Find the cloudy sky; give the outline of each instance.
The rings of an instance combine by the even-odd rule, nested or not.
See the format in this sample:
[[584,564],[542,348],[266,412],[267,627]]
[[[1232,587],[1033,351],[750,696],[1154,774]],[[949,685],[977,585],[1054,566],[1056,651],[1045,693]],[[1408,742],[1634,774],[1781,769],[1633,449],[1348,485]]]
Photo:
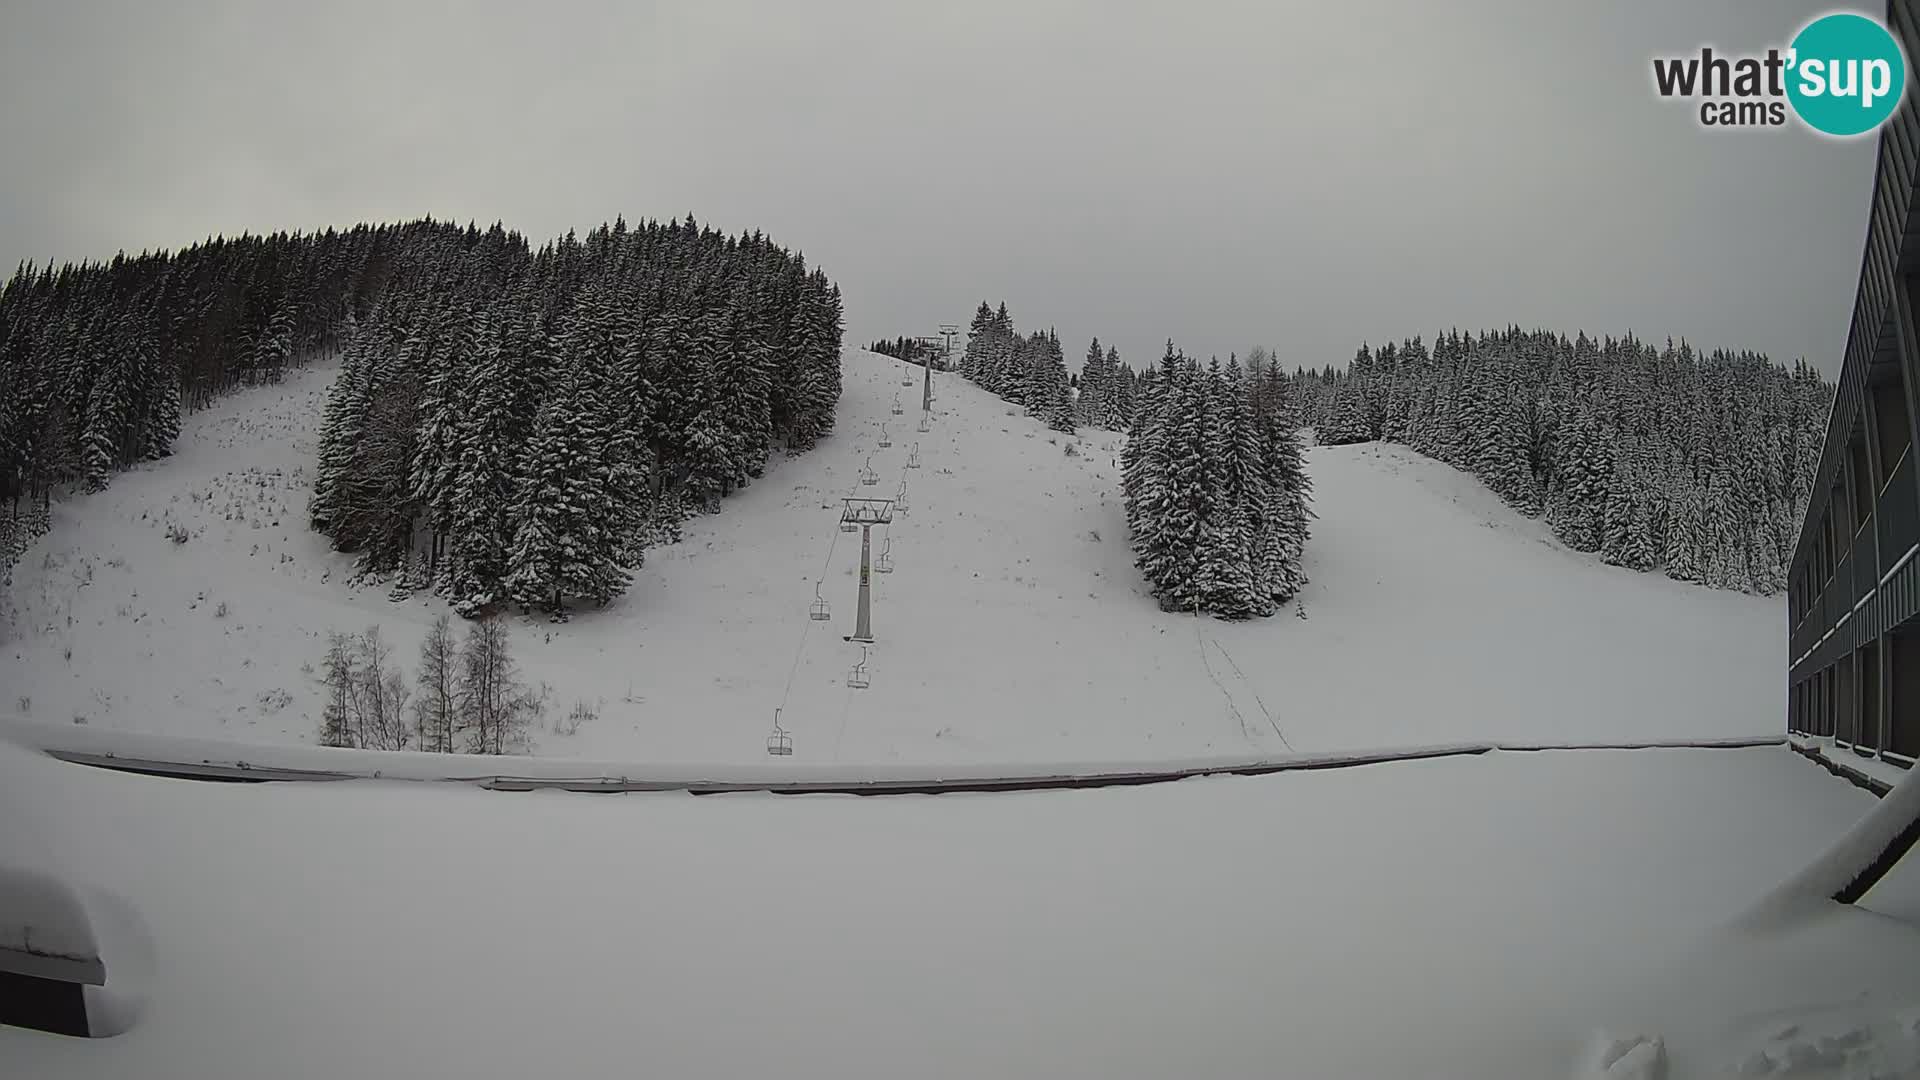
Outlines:
[[0,260],[99,257],[246,229],[305,228],[422,216],[503,221],[539,239],[607,219],[693,215],[729,231],[759,228],[823,266],[845,289],[851,339],[929,332],[1004,297],[1021,326],[1055,325],[1073,354],[1095,333],[1138,365],[1170,337],[1199,355],[1271,345],[1291,364],[1344,363],[1358,341],[1514,322],[1757,349],[1837,370],[1858,271],[1872,168],[1873,141],[1831,142],[1797,129],[1704,133],[1690,107],[1653,96],[1651,56],[1782,44],[1814,8],[1781,0],[1564,4],[1522,0],[1135,3],[1130,0],[724,0],[503,3],[6,0],[0,8]]

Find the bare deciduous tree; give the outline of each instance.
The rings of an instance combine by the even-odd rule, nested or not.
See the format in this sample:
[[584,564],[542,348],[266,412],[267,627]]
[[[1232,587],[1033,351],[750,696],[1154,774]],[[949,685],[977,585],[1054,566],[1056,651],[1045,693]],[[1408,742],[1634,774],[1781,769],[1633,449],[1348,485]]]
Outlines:
[[459,649],[452,630],[450,617],[442,613],[431,626],[421,648],[416,705],[417,741],[421,750],[452,754],[458,720],[456,705],[456,683],[459,672]]
[[465,732],[468,753],[495,755],[525,750],[528,742],[528,728],[542,710],[544,701],[518,681],[516,666],[510,654],[509,633],[504,623],[496,618],[486,618],[472,623],[462,648],[456,700],[461,729]]
[[322,680],[327,696],[323,712],[321,739],[323,745],[335,747],[354,746],[353,719],[356,711],[354,699],[356,682],[354,649],[352,639],[346,634],[335,631],[328,634],[328,647],[323,666]]

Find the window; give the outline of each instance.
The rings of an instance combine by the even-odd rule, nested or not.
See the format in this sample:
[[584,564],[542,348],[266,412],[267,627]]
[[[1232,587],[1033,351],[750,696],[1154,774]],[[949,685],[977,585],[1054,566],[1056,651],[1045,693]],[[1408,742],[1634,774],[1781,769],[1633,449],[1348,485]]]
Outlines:
[[1883,492],[1892,476],[1910,449],[1911,439],[1911,426],[1902,374],[1896,365],[1890,376],[1870,388],[1875,415],[1876,437],[1882,470],[1877,486]]
[[1894,631],[1888,638],[1891,680],[1886,747],[1890,752],[1910,758],[1920,757],[1920,619],[1914,619]]
[[1875,499],[1876,486],[1873,481],[1864,437],[1857,433],[1849,443],[1848,462],[1848,471],[1851,478],[1854,511],[1853,524],[1856,533],[1866,527],[1871,521]]
[[1858,672],[1859,718],[1857,741],[1864,746],[1877,749],[1884,744],[1884,736],[1880,727],[1880,710],[1879,641],[1874,641],[1857,651],[1855,665]]

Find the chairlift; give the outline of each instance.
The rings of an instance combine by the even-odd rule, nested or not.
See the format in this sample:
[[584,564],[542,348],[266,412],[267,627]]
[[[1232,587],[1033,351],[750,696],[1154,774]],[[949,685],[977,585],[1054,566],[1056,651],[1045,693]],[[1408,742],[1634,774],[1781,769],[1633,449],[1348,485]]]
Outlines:
[[845,533],[853,533],[858,531],[858,526],[853,522],[843,518],[840,524],[840,532]]
[[845,682],[848,687],[854,689],[864,689],[870,687],[870,680],[867,669],[868,651],[867,646],[862,646],[862,657],[851,669]]
[[874,568],[876,572],[886,574],[893,572],[894,566],[890,551],[890,535],[883,542],[883,548],[877,557]]
[[907,513],[909,509],[907,483],[903,477],[894,501],[894,509],[903,514]]
[[883,423],[879,440],[877,445],[882,448],[889,448],[893,445],[887,425]]
[[871,467],[871,456],[869,456],[859,475],[860,483],[865,486],[876,486],[879,481],[879,476]]
[[913,446],[906,464],[906,468],[911,469],[917,469],[921,467],[919,445],[918,441]]
[[904,410],[899,394],[897,392],[893,397],[891,408],[892,415],[902,415]]
[[790,734],[781,726],[779,717],[782,709],[776,708],[774,714],[773,728],[766,741],[766,750],[769,755],[780,756],[792,756],[792,742]]
[[922,433],[930,432],[930,415],[924,411],[918,422],[917,430]]
[[[816,581],[815,596],[809,607],[809,618],[813,621],[827,621],[831,618],[829,603],[821,596],[821,583]],[[847,531],[852,527],[848,526]]]

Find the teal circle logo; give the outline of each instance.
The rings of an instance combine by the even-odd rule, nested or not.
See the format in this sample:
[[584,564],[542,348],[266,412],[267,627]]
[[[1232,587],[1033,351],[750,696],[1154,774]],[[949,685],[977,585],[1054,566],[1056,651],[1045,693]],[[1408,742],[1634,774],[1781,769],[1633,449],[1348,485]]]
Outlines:
[[1807,125],[1829,136],[1848,137],[1875,131],[1902,101],[1907,73],[1904,54],[1892,34],[1876,20],[1855,13],[1836,13],[1823,16],[1807,24],[1790,43],[1787,95],[1796,113]]

